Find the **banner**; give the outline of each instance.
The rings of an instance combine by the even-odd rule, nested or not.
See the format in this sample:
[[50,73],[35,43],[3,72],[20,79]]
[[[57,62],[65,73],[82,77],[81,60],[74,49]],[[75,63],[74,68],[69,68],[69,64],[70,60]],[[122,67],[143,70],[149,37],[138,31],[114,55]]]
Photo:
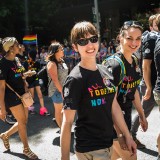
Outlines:
[[23,44],[30,45],[34,44],[37,45],[37,35],[25,35],[23,38]]

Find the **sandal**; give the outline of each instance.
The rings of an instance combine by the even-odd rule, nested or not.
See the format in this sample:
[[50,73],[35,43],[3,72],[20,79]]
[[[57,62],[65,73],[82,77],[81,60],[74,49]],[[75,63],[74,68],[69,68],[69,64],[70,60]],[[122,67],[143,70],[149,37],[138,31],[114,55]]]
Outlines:
[[24,147],[23,154],[30,159],[38,159],[38,156],[31,151],[29,147],[26,147],[25,149]]
[[3,133],[1,133],[0,135],[0,139],[1,138],[6,149],[9,150],[10,149],[9,138],[7,134]]

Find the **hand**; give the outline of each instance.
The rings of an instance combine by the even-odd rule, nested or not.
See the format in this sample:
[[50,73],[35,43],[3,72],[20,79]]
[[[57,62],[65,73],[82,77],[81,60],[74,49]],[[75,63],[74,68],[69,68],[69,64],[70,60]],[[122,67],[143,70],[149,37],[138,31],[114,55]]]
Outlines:
[[148,128],[148,123],[145,116],[142,118],[139,116],[139,120],[141,127],[144,132],[146,132]]
[[151,93],[152,89],[150,88],[146,88],[146,91],[144,96],[143,97],[144,100],[148,100],[151,96]]
[[131,156],[135,156],[137,152],[137,146],[135,142],[134,141],[130,135],[129,137],[125,137],[126,143],[128,150],[131,154]]
[[5,109],[0,109],[0,119],[5,122],[6,116],[7,114]]
[[36,74],[36,71],[34,71],[28,70],[27,72],[23,73],[23,75],[26,79],[26,77],[30,77]]
[[122,150],[128,150],[127,143],[126,145],[125,137],[123,135],[122,137],[118,137],[118,141]]

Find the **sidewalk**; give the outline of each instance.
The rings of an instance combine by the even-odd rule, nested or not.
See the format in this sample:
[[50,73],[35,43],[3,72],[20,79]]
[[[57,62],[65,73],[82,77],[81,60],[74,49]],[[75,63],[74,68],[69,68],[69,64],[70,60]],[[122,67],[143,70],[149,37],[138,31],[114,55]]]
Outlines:
[[[41,116],[37,113],[36,115],[29,115],[28,126],[28,133],[30,148],[38,155],[40,160],[60,160],[60,135],[58,132],[59,130],[56,124],[52,119],[53,119],[53,109],[51,101],[47,98],[45,98],[46,105],[50,112],[52,113],[51,116],[45,117]],[[156,142],[156,138],[160,129],[160,124],[159,126],[160,118],[160,114],[158,110],[158,107],[155,107],[148,119],[149,124],[149,128],[147,132],[145,133],[140,130],[138,132],[138,137],[141,141],[141,142],[145,144],[147,148],[142,150],[138,150],[138,160],[156,160],[157,153]],[[1,140],[0,141],[0,160],[25,160],[26,158],[22,153],[23,149],[18,134],[13,135],[15,136],[10,137],[10,140],[11,152],[6,152]],[[6,130],[11,126],[0,121],[0,133]],[[75,156],[73,152],[73,146],[71,148],[71,160],[76,160]],[[38,103],[36,100],[36,104],[35,104],[37,112],[38,112]],[[72,139],[72,143],[73,145],[73,140]],[[133,110],[133,114],[134,116],[134,112]],[[73,139],[73,135],[72,133],[72,137]]]

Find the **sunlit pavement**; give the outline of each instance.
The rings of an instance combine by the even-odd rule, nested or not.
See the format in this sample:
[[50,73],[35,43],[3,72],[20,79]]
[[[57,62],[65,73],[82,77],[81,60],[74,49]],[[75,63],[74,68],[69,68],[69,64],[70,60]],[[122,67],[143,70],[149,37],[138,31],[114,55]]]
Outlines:
[[[45,98],[45,104],[51,113],[51,116],[45,117],[39,115],[38,112],[39,108],[39,104],[37,100],[36,99],[35,103],[37,114],[35,115],[29,115],[28,126],[28,134],[30,147],[38,156],[40,160],[60,160],[60,134],[58,133],[59,129],[56,124],[52,119],[53,119],[53,109],[51,101],[46,97]],[[156,160],[157,153],[156,142],[156,138],[158,134],[158,131],[160,131],[160,114],[158,110],[158,107],[155,107],[148,119],[149,124],[149,128],[147,132],[145,133],[140,130],[138,132],[138,139],[143,143],[146,145],[146,149],[141,150],[137,150],[138,160]],[[11,150],[10,152],[6,151],[1,140],[0,141],[0,160],[15,160],[26,159],[26,157],[22,154],[23,152],[22,144],[20,141],[18,134],[16,134],[11,137],[10,138],[10,146]],[[11,126],[7,124],[0,121],[0,133],[5,131],[6,130]],[[71,148],[71,160],[76,160],[73,149],[73,146]],[[133,110],[133,116],[134,114],[135,110],[134,112]],[[72,133],[72,137],[73,139],[73,135]],[[73,140],[72,143],[73,144]]]

